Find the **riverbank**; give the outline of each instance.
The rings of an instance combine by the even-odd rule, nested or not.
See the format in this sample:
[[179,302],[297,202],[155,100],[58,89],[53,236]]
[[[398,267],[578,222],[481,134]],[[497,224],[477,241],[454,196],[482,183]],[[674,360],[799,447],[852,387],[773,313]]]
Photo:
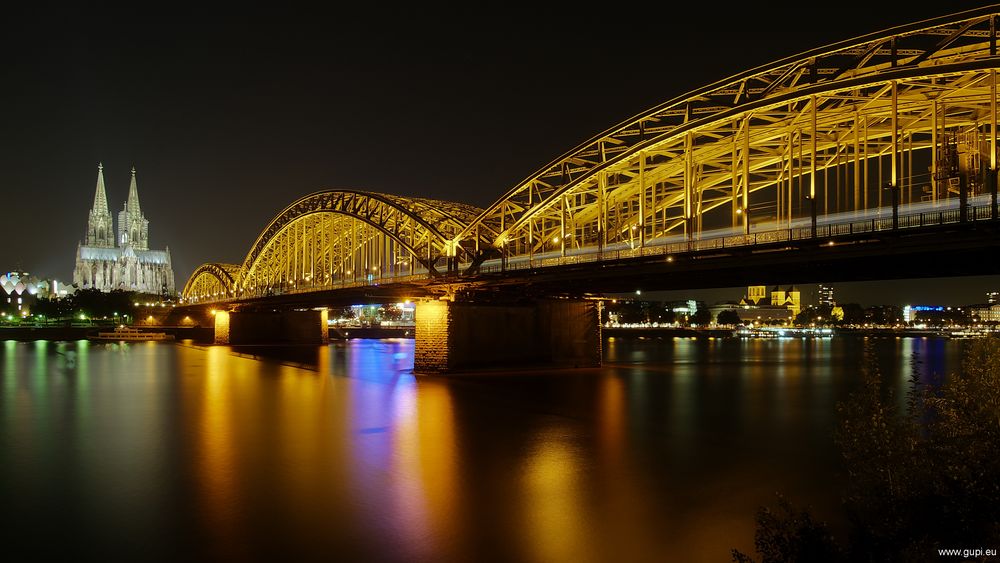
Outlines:
[[712,337],[716,338],[733,337],[736,332],[732,329],[712,328],[700,329],[681,327],[652,327],[636,328],[614,327],[602,327],[602,335],[605,337]]
[[[101,330],[111,330],[107,327],[89,326],[49,326],[41,327],[20,326],[16,327],[0,327],[0,340],[31,341],[41,340],[58,341],[68,341],[83,340]],[[176,340],[190,339],[200,342],[212,342],[214,329],[198,327],[150,327],[143,330],[162,332],[173,335]]]
[[333,340],[342,340],[359,338],[370,339],[405,338],[413,339],[415,336],[415,327],[331,327],[329,329],[329,337]]

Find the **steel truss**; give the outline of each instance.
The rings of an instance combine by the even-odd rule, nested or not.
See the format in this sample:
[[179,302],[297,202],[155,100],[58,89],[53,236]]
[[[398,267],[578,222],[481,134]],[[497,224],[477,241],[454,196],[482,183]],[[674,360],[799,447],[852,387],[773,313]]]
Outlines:
[[988,189],[987,172],[996,169],[996,13],[983,9],[902,27],[822,48],[732,77],[671,101],[624,122],[558,158],[510,190],[456,237],[456,245],[470,246],[464,240],[486,232],[504,261],[654,245],[718,235],[784,228],[812,217],[861,212],[976,195]]
[[189,278],[182,292],[182,297],[205,301],[216,301],[234,298],[236,291],[236,280],[239,275],[240,265],[220,263],[206,263],[198,267]]
[[184,289],[183,298],[189,301],[217,300],[225,291],[228,298],[242,298],[396,280],[403,276],[435,274],[442,261],[463,251],[451,247],[451,240],[483,210],[465,204],[352,190],[334,190],[314,193],[300,198],[276,216],[260,234],[241,265],[226,279],[209,263],[198,268]]
[[[970,199],[989,194],[996,210],[997,130],[997,7],[989,7],[892,29],[818,49],[731,77],[667,102],[605,131],[538,170],[483,211],[468,205],[347,190],[321,192],[301,198],[278,215],[257,238],[228,291],[238,297],[366,283],[379,279],[436,275],[442,261],[473,274],[485,264],[495,271],[518,261],[530,265],[579,254],[597,258],[646,249],[662,251],[678,243],[770,232],[811,224],[814,235],[817,226],[941,208],[965,211]],[[203,299],[230,286],[212,286],[211,271],[198,268],[183,295]]]

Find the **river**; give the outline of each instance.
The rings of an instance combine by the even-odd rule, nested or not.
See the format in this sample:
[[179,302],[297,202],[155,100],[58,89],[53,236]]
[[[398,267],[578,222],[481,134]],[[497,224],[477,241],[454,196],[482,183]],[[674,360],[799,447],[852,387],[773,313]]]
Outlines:
[[435,377],[413,376],[413,340],[353,340],[316,348],[204,347],[190,343],[0,342],[0,550],[5,561],[70,560],[139,561],[713,561],[729,561],[729,549],[753,550],[753,513],[779,493],[839,526],[838,489],[842,481],[832,436],[837,406],[858,385],[865,342],[871,343],[884,380],[902,402],[912,368],[927,381],[959,369],[962,341],[940,339],[838,337],[822,339],[607,338],[604,343],[605,367],[585,370],[543,370]]

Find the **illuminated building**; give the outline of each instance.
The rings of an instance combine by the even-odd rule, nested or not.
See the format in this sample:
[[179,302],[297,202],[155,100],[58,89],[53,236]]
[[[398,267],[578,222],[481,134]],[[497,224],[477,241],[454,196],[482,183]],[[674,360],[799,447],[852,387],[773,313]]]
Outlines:
[[13,271],[0,275],[0,288],[3,292],[3,301],[0,305],[0,309],[6,314],[24,316],[38,297],[39,286],[43,284],[26,272],[19,272]]
[[836,304],[834,297],[834,289],[830,286],[820,284],[817,291],[818,303],[820,306],[827,305],[833,308]]
[[175,289],[169,249],[161,250],[150,250],[148,242],[148,221],[140,209],[134,166],[132,170],[128,198],[118,217],[117,238],[112,217],[109,211],[103,175],[103,166],[99,164],[97,182],[93,206],[89,213],[87,230],[84,242],[78,245],[73,281],[76,286],[82,288],[94,288],[104,291],[121,289],[151,294],[173,294]]
[[783,290],[776,286],[770,291],[770,302],[768,302],[766,286],[749,286],[746,294],[740,302],[740,306],[746,309],[768,307],[781,310],[786,309],[790,311],[793,319],[801,310],[801,298],[800,291],[792,285]]
[[1000,292],[997,291],[987,292],[987,304],[992,305],[1000,303]]
[[1000,303],[992,303],[982,306],[978,306],[971,309],[971,316],[981,322],[993,323],[1000,322]]

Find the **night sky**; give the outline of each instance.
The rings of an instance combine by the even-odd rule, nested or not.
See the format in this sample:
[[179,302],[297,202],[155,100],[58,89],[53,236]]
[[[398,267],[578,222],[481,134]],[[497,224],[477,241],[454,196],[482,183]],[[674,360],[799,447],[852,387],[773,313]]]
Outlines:
[[[953,2],[931,6],[892,7],[857,15],[868,3],[844,2],[815,19],[809,10],[771,5],[767,18],[746,8],[727,11],[723,17],[633,6],[610,13],[533,8],[527,13],[503,4],[470,3],[465,7],[382,8],[368,12],[283,12],[165,15],[73,11],[9,15],[0,26],[0,116],[4,238],[0,246],[0,270],[22,269],[39,276],[71,281],[76,245],[83,237],[93,197],[98,161],[103,161],[111,213],[116,216],[127,196],[129,168],[135,164],[142,208],[150,222],[151,248],[170,247],[179,288],[198,264],[209,261],[240,262],[254,239],[275,214],[301,195],[337,186],[487,205],[548,161],[622,120],[673,97],[744,70],[832,42],[981,4]],[[905,284],[912,296],[900,297],[900,283],[844,284],[838,300],[893,303],[902,298],[944,304],[977,302],[986,288],[1000,288],[1000,277]]]

